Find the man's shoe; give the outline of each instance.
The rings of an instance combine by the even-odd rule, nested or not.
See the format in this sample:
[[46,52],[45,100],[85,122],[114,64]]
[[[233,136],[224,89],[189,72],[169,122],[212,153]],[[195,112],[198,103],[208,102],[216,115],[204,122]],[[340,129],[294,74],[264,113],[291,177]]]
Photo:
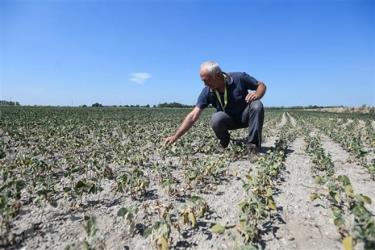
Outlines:
[[259,149],[257,145],[250,143],[246,145],[247,150],[248,152],[248,156],[250,160],[251,164],[252,163],[256,162],[259,158]]
[[224,139],[220,139],[220,144],[223,148],[227,148],[229,144],[230,140],[230,138],[226,138]]

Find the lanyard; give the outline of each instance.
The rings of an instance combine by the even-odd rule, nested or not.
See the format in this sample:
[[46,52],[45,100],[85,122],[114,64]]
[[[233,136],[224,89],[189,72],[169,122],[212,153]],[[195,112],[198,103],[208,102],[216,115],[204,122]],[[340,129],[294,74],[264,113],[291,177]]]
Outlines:
[[224,99],[224,107],[223,105],[218,91],[216,89],[215,92],[216,96],[221,106],[223,111],[225,112],[225,109],[227,105],[228,101],[227,94],[227,90],[226,85],[225,83]]

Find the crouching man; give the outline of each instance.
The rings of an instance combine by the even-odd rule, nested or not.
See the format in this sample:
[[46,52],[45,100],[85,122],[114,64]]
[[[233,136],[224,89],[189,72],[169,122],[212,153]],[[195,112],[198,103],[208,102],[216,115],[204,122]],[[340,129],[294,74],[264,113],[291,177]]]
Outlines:
[[[198,119],[204,108],[211,104],[218,110],[212,115],[211,122],[211,126],[222,147],[226,148],[230,141],[230,137],[229,130],[233,130],[248,127],[249,133],[246,139],[246,145],[249,151],[250,156],[258,153],[261,149],[262,131],[264,116],[264,110],[262,102],[259,100],[264,96],[266,89],[266,85],[262,82],[257,80],[246,73],[242,72],[237,72],[227,73],[222,71],[218,63],[211,61],[207,61],[201,64],[200,71],[200,76],[205,85],[199,97],[196,105],[190,113],[185,118],[182,123],[173,135],[165,139],[165,144],[168,145],[172,144],[188,131]],[[250,89],[255,92],[249,92]]]

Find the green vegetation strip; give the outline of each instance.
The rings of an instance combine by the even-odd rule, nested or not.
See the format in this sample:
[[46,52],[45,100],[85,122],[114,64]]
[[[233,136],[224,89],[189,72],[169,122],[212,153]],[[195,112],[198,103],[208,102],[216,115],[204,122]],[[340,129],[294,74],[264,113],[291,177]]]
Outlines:
[[[329,154],[326,154],[318,137],[307,136],[306,139],[307,144],[306,151],[311,157],[313,164],[312,172],[317,183],[324,186],[327,190],[326,192],[311,194],[311,200],[320,199],[328,199],[334,218],[334,222],[342,239],[344,249],[352,249],[352,245],[357,243],[359,241],[363,241],[365,249],[375,249],[375,223],[374,218],[370,211],[364,206],[371,203],[371,199],[364,195],[354,193],[352,186],[348,177],[344,175],[336,176],[335,177],[334,166]],[[351,228],[348,224],[349,215],[354,216],[354,224]]]
[[[336,142],[342,146],[345,150],[352,154],[359,163],[361,165],[366,168],[375,181],[375,158],[373,158],[369,161],[365,158],[370,152],[374,153],[375,147],[375,130],[372,128],[371,123],[374,119],[370,116],[354,114],[348,115],[350,114],[341,115],[326,113],[319,113],[313,116],[310,116],[306,113],[297,112],[296,115],[305,121],[310,127],[313,126],[320,129],[324,133],[326,134]],[[359,119],[363,119],[366,128],[361,128],[359,125]]]
[[295,132],[284,126],[280,133],[279,139],[275,143],[273,147],[269,149],[269,151],[257,161],[258,170],[256,176],[247,176],[247,181],[242,185],[248,194],[247,198],[239,204],[240,208],[240,220],[237,228],[242,236],[247,249],[255,248],[259,247],[258,243],[260,239],[261,226],[266,219],[270,219],[277,209],[273,196],[274,183],[283,167],[283,162],[287,154],[288,144],[292,142],[295,138]]

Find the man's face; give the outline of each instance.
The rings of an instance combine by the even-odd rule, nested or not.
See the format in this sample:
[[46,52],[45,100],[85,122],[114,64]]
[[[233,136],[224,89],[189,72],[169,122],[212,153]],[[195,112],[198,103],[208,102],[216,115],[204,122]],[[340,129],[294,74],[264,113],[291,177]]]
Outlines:
[[200,76],[202,81],[204,82],[205,86],[207,86],[212,89],[215,90],[217,89],[220,83],[219,81],[220,81],[219,77],[216,75],[212,75],[207,72],[208,71],[204,69],[200,71]]

